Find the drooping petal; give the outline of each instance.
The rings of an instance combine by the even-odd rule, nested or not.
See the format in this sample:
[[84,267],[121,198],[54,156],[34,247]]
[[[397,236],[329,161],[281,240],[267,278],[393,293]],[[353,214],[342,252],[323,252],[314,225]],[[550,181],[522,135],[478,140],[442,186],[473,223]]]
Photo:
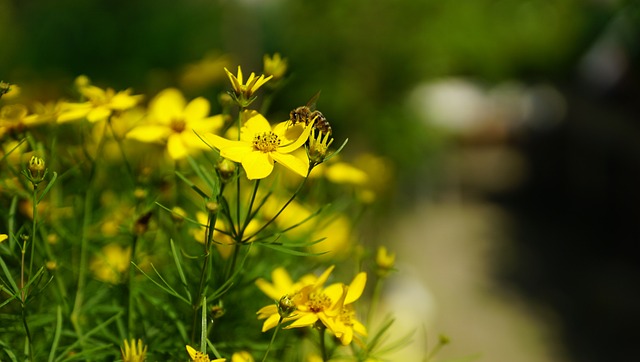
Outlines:
[[256,286],[265,294],[269,297],[275,300],[279,300],[286,292],[283,293],[276,285],[270,283],[263,279],[257,279],[255,282]]
[[275,161],[301,176],[304,177],[306,176],[309,168],[309,163],[308,158],[304,154],[304,158],[300,158],[294,155],[290,154],[284,154],[277,152],[272,152],[271,156]]
[[181,137],[177,134],[173,134],[168,137],[167,143],[167,150],[171,158],[175,160],[181,159],[187,156],[188,150],[183,142]]
[[312,325],[319,319],[317,314],[312,313],[308,313],[310,314],[305,314],[303,315],[298,319],[286,327],[285,328],[285,329],[294,328],[304,327]]
[[170,128],[160,125],[151,124],[149,125],[142,125],[137,127],[133,129],[127,133],[126,138],[133,139],[143,142],[164,142],[172,132]]
[[[306,126],[303,131],[300,135],[295,141],[288,144],[282,143],[282,147],[278,147],[278,152],[283,153],[290,153],[296,150],[302,146],[308,139],[312,129],[312,124]],[[300,126],[299,124],[294,127]]]
[[278,313],[278,309],[276,305],[275,304],[271,304],[261,308],[256,314],[258,314],[258,319],[263,319],[273,314],[277,314]]
[[184,110],[184,118],[187,124],[187,127],[194,127],[190,124],[207,117],[210,111],[210,104],[208,100],[202,97],[199,97],[194,99],[188,103]]
[[353,330],[360,335],[365,336],[367,336],[367,330],[365,326],[357,320],[355,319],[351,319],[351,321],[353,324]]
[[[243,167],[246,173],[247,178],[251,180],[256,179],[261,179],[266,177],[270,175],[273,169],[273,160],[269,154],[258,151],[254,151],[245,154],[241,161]],[[221,156],[226,157],[222,152],[221,150]]]
[[346,304],[350,304],[359,299],[362,294],[366,284],[367,276],[365,272],[361,272],[355,276],[353,280],[349,286],[347,295],[344,302]]
[[269,316],[264,322],[262,328],[262,332],[266,332],[268,330],[277,326],[280,319],[280,315],[276,313]]

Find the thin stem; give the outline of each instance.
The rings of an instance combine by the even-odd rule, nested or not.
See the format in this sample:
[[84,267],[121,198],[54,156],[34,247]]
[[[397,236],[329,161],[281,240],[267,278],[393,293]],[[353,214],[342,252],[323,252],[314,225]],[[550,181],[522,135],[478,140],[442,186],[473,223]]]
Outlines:
[[38,217],[37,212],[38,208],[37,207],[37,185],[33,183],[32,202],[32,222],[31,245],[31,249],[29,269],[29,277],[32,273],[33,265],[35,249],[36,228],[37,218]]
[[272,346],[275,340],[277,334],[279,330],[283,319],[281,315],[278,322],[278,323],[276,326],[273,334],[267,349],[264,356],[262,360],[262,362],[265,362]]
[[202,305],[201,302],[206,295],[206,290],[209,278],[210,278],[210,266],[209,266],[211,255],[211,249],[213,242],[213,237],[214,229],[217,217],[217,212],[209,211],[207,226],[205,234],[205,251],[203,265],[200,278],[198,293],[193,305],[194,313],[192,327],[192,342],[195,338],[195,333],[198,320],[198,316],[197,312],[200,306]]
[[328,356],[328,352],[326,347],[325,336],[326,328],[323,326],[319,329],[320,347],[322,355],[323,362],[327,362],[329,360]]
[[138,236],[134,235],[132,243],[131,262],[129,268],[129,275],[127,287],[128,298],[127,303],[127,307],[128,329],[129,338],[134,338],[135,334],[134,302],[135,297],[134,290],[134,285],[135,269],[134,265]]
[[31,334],[28,325],[26,316],[27,312],[25,303],[23,301],[22,308],[22,319],[27,339],[27,344],[25,348],[29,357],[29,361],[33,361],[33,342]]
[[279,217],[279,216],[288,206],[296,197],[306,183],[310,174],[310,170],[309,170],[303,180],[295,191],[289,199],[273,217],[262,225],[257,231],[253,233],[249,236],[242,240],[241,243],[246,242],[258,234],[262,231]]

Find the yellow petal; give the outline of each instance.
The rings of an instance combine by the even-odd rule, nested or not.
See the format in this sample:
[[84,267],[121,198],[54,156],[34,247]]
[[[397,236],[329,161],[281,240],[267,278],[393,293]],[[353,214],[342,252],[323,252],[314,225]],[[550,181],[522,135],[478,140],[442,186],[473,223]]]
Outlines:
[[170,128],[164,126],[158,125],[142,125],[133,129],[127,133],[126,137],[130,139],[134,139],[143,142],[164,142],[169,136],[172,132]]
[[[251,144],[246,142],[230,140],[219,136],[212,133],[207,133],[204,137],[207,142],[216,149],[221,150],[228,148],[237,147],[246,147],[252,150],[253,148]],[[235,162],[240,162],[239,160]]]
[[300,318],[295,321],[286,327],[285,329],[293,328],[304,327],[312,325],[319,319],[317,315],[316,314],[308,313],[310,314],[305,314]]
[[294,142],[287,144],[283,145],[282,147],[278,147],[278,152],[283,153],[289,153],[294,151],[299,148],[306,142],[309,137],[310,133],[312,129],[312,125],[310,123],[309,125],[305,127],[303,132],[300,135]]
[[277,152],[272,152],[271,156],[274,160],[287,168],[303,177],[306,177],[309,167],[309,163],[308,158],[304,154],[304,158],[300,158],[294,155],[290,154],[284,154]]
[[185,107],[184,112],[184,118],[188,126],[194,127],[189,123],[201,120],[209,115],[210,109],[210,105],[209,101],[201,97],[199,97],[194,99]]
[[130,90],[122,92],[118,92],[110,101],[110,108],[117,110],[124,110],[135,107],[143,98],[141,95],[133,95],[135,96],[130,95]]
[[87,115],[87,119],[91,122],[95,122],[106,119],[107,118],[111,115],[112,111],[112,110],[105,106],[98,106],[90,111]]
[[221,156],[235,162],[242,162],[246,156],[254,152],[252,147],[245,144],[241,142],[238,142],[238,145],[224,148],[220,152]]
[[276,305],[275,304],[271,304],[261,308],[256,314],[259,314],[258,318],[261,319],[267,318],[269,316],[273,314],[278,314],[278,309]]
[[314,287],[318,287],[323,285],[326,281],[333,270],[335,266],[333,265],[329,267],[328,267],[322,275],[317,279],[315,285],[314,283]]
[[185,146],[180,136],[176,134],[173,134],[169,136],[167,143],[167,150],[171,158],[175,160],[181,159],[187,156],[189,150]]
[[277,326],[280,319],[280,318],[279,314],[275,313],[277,314],[273,314],[267,318],[263,324],[262,328],[262,332],[266,332],[268,330]]
[[85,117],[89,113],[91,109],[91,105],[84,105],[81,107],[69,107],[58,116],[57,121],[60,123],[81,119]]
[[258,133],[271,132],[271,126],[264,116],[259,113],[255,112],[246,122],[243,128],[243,132],[247,132],[247,136],[251,136],[251,140],[253,140],[254,135]]
[[272,299],[277,300],[279,300],[286,292],[281,294],[281,290],[280,290],[274,285],[270,283],[263,279],[258,279],[255,283],[258,288],[265,294]]
[[357,274],[349,286],[348,292],[344,302],[346,304],[350,304],[359,299],[362,294],[366,284],[367,277],[365,272],[360,272],[362,273]]
[[279,289],[280,294],[279,299],[282,295],[290,293],[293,285],[293,282],[287,271],[284,268],[280,267],[273,270],[272,275],[272,279],[275,286]]
[[[269,176],[273,169],[273,160],[269,154],[258,151],[253,151],[245,154],[241,161],[243,167],[246,173],[248,179],[252,180],[255,179],[261,179]],[[229,157],[223,155],[222,151],[221,153],[222,156],[229,158]]]
[[151,100],[149,107],[151,118],[165,124],[169,124],[174,119],[183,119],[183,112],[186,102],[182,94],[179,90],[173,88],[169,88],[162,91]]

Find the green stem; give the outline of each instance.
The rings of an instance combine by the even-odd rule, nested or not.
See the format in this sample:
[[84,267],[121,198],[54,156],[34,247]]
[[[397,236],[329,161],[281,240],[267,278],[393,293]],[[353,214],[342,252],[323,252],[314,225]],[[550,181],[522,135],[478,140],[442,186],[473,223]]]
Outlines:
[[28,325],[26,316],[27,312],[25,303],[23,301],[22,306],[22,319],[27,339],[25,349],[29,358],[29,361],[34,361],[33,356],[33,342],[31,334]]
[[203,265],[201,273],[197,296],[199,297],[194,300],[193,308],[194,312],[192,327],[192,341],[194,341],[196,328],[198,320],[198,309],[202,306],[201,302],[206,295],[206,290],[210,275],[210,266],[209,266],[211,255],[211,248],[213,244],[213,237],[214,229],[217,217],[217,212],[209,211],[207,226],[205,234],[205,251]]
[[278,322],[278,323],[276,326],[273,334],[267,349],[264,356],[262,360],[262,362],[265,362],[272,346],[275,340],[277,334],[279,330],[283,319],[281,315]]
[[307,181],[311,170],[309,170],[303,180],[295,191],[289,199],[273,217],[262,225],[257,231],[253,233],[249,236],[242,240],[241,239],[241,243],[246,242],[254,237],[262,231],[279,217],[279,216],[297,196]]
[[35,184],[33,185],[32,202],[32,222],[31,245],[31,251],[30,258],[29,271],[28,276],[32,275],[33,264],[34,258],[35,248],[36,230],[37,216],[38,218],[37,211],[37,185]]
[[138,236],[134,235],[132,243],[131,262],[129,268],[129,275],[127,287],[128,299],[127,303],[128,335],[129,338],[134,338],[135,334],[134,301],[135,298],[134,287],[135,267],[134,266]]
[[326,330],[327,329],[323,326],[319,328],[320,347],[322,355],[323,362],[327,362],[329,360],[328,355],[328,351],[327,351],[325,339]]

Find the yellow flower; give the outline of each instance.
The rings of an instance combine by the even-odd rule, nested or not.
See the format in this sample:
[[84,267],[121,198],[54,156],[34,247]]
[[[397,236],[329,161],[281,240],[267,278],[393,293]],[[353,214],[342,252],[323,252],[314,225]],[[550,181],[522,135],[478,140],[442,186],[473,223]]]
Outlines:
[[229,72],[226,67],[224,69],[231,82],[234,92],[233,97],[234,95],[240,106],[245,107],[249,105],[254,100],[253,95],[258,89],[274,76],[270,76],[266,78],[262,74],[259,78],[252,72],[246,82],[243,82],[243,74],[240,66],[238,66],[238,75],[236,76]]
[[166,142],[168,153],[172,159],[182,159],[195,150],[205,150],[209,148],[197,135],[209,132],[215,132],[224,124],[224,117],[220,115],[209,117],[210,105],[208,101],[201,97],[194,99],[187,104],[185,99],[179,90],[171,88],[160,92],[149,104],[149,122],[135,127],[127,134],[127,138],[135,139],[144,142]]
[[142,340],[138,339],[137,342],[133,339],[129,340],[131,341],[124,340],[124,347],[121,347],[121,351],[122,357],[123,362],[144,362],[146,358],[147,346],[143,345]]
[[254,360],[252,356],[246,351],[240,351],[242,352],[237,352],[232,355],[232,362],[254,362]]
[[354,336],[354,332],[362,335],[366,335],[366,329],[355,317],[355,313],[351,304],[361,297],[366,283],[366,273],[360,272],[353,280],[349,286],[340,283],[336,283],[324,288],[320,285],[314,285],[305,287],[299,292],[300,296],[297,300],[297,319],[285,328],[293,328],[311,326],[319,321],[337,337],[345,345],[350,344]]
[[225,362],[226,360],[225,358],[221,358],[212,360],[210,360],[208,355],[199,351],[197,351],[192,347],[188,345],[186,345],[186,349],[190,357],[193,362]]
[[[278,304],[271,304],[260,309],[257,313],[259,319],[266,319],[263,324],[262,333],[276,326],[281,316],[281,306],[283,299],[287,301],[287,308],[290,301],[297,309],[297,300],[300,296],[299,291],[305,287],[315,285],[322,286],[329,276],[334,267],[332,266],[325,271],[320,277],[310,274],[303,276],[298,282],[294,282],[284,268],[280,267],[272,271],[272,284],[261,278],[256,280],[256,284],[260,290],[273,300],[279,301]],[[285,321],[289,321],[298,317],[294,312],[283,319]]]
[[280,53],[276,53],[272,56],[265,54],[263,58],[263,63],[264,73],[273,77],[274,81],[278,80],[282,78],[286,72],[288,66],[286,58],[281,58]]
[[389,253],[385,246],[381,246],[377,249],[376,258],[376,264],[378,268],[384,271],[388,271],[394,267],[395,259],[395,253]]
[[229,65],[229,57],[225,55],[220,55],[216,53],[208,53],[201,59],[196,62],[186,65],[179,77],[180,85],[182,89],[193,90],[199,90],[212,85],[222,80],[225,75],[222,68]]
[[233,161],[241,163],[249,179],[261,179],[270,175],[273,169],[274,161],[304,177],[308,174],[309,163],[308,159],[295,156],[290,153],[302,146],[308,138],[311,131],[311,124],[305,126],[300,123],[292,127],[289,121],[280,123],[273,128],[263,116],[255,111],[251,111],[246,122],[242,128],[239,141],[232,141],[210,133],[208,139],[211,145],[220,150],[220,155]]
[[95,122],[106,119],[115,111],[123,111],[132,108],[142,100],[143,95],[131,95],[132,90],[130,89],[118,92],[111,88],[105,90],[89,84],[88,78],[80,76],[76,82],[79,86],[79,92],[89,101],[81,103],[63,103],[61,113],[57,118],[60,123],[81,119],[86,117],[90,122]]
[[5,134],[9,134],[14,135],[22,133],[27,128],[41,123],[39,118],[36,114],[29,115],[27,107],[21,104],[13,104],[11,105],[6,105],[0,109],[0,138]]
[[131,247],[124,248],[116,244],[110,244],[104,247],[103,247],[99,256],[94,257],[90,264],[90,268],[97,279],[107,283],[116,284],[122,282],[126,271],[130,268],[131,252]]
[[8,239],[8,235],[6,234],[0,234],[0,243]]

